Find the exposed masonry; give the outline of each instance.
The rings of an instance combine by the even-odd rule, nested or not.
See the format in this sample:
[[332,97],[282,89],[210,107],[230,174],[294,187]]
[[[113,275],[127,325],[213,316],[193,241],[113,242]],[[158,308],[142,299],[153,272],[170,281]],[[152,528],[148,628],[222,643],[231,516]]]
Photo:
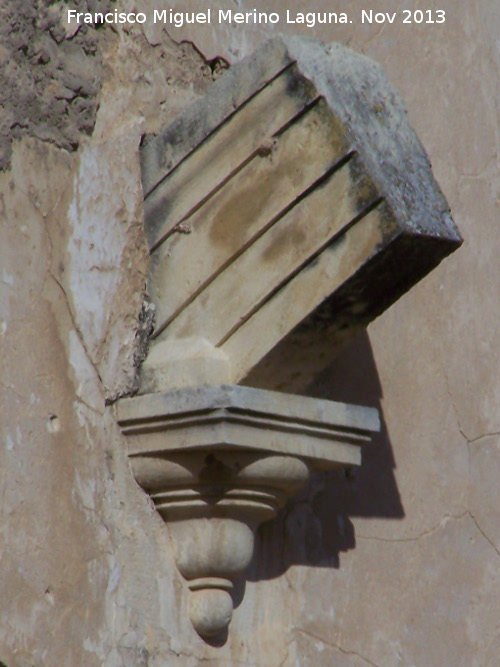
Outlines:
[[[227,64],[220,58],[207,62],[191,43],[176,44],[165,32],[153,37],[138,29],[133,30],[95,25],[67,26],[65,18],[66,3],[21,0],[14,3],[0,3],[0,170],[14,168],[16,161],[10,154],[19,155],[15,142],[22,138],[35,140],[27,143],[34,148],[27,159],[40,173],[37,187],[45,176],[51,203],[44,216],[51,247],[51,272],[64,294],[78,336],[102,383],[107,402],[137,391],[137,370],[145,356],[154,313],[153,307],[143,295],[146,266],[140,208],[133,203],[141,201],[140,182],[134,167],[141,128],[150,131],[206,90]],[[86,310],[84,292],[76,292],[71,276],[102,303],[111,298],[109,290],[110,280],[125,290],[126,296],[113,308],[90,305],[88,309],[104,313],[102,330],[93,329],[94,315]],[[122,155],[130,169],[128,175],[115,174],[114,191],[100,200],[102,179],[95,176],[94,161],[109,172]],[[85,202],[85,215],[81,220],[77,212],[83,200],[77,192],[73,208],[66,202],[72,188],[93,193]],[[77,2],[79,9],[103,10],[114,5],[113,0]],[[123,127],[113,142],[108,140],[109,128],[119,115]],[[38,207],[36,188],[29,186],[30,196]],[[105,244],[96,242],[96,230],[108,240]],[[132,279],[129,274],[132,264],[136,269]],[[75,215],[66,216],[66,205]],[[76,160],[69,160],[67,152],[73,154]],[[98,121],[100,132],[93,131]],[[78,276],[89,275],[80,282]],[[134,327],[123,324],[134,321]]]
[[[103,78],[103,43],[116,28],[98,24],[67,24],[65,11],[73,6],[80,12],[106,12],[114,7],[113,0],[75,0],[65,3],[48,0],[18,0],[0,3],[0,169],[9,169],[12,142],[22,136],[29,135],[71,151],[77,150],[82,137],[93,133],[100,101]],[[188,78],[193,80],[195,93],[200,86],[199,80],[215,79],[228,65],[219,57],[207,62],[194,46],[188,43],[174,46],[174,53],[167,49],[168,62],[161,62],[168,87],[185,86]],[[159,58],[165,58],[165,53],[162,48]],[[158,44],[149,43],[153,49]]]
[[[101,57],[99,49],[99,31],[92,26],[68,27],[68,32],[62,21],[63,5],[50,0],[17,0],[0,4],[0,169],[9,168],[12,141],[24,135],[30,135],[71,151],[77,148],[82,135],[90,135],[94,127],[101,88]],[[106,11],[111,5],[111,0],[84,0],[78,3],[81,10]]]

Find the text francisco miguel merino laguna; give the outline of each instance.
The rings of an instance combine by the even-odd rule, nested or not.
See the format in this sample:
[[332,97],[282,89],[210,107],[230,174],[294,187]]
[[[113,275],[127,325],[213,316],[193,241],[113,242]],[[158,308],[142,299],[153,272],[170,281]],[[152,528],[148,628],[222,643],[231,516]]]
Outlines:
[[[210,8],[202,12],[182,12],[170,10],[153,10],[152,22],[168,24],[179,28],[186,24],[234,23],[239,24],[278,24],[282,18],[278,12],[263,12],[255,10],[244,12],[235,12],[231,10],[211,10]],[[72,23],[97,25],[106,23],[111,24],[139,23],[143,24],[148,22],[148,16],[142,12],[121,12],[116,9],[109,12],[81,12],[67,9],[67,23]],[[346,13],[328,12],[311,12],[303,13],[286,10],[285,22],[301,24],[312,27],[318,23],[351,23]]]

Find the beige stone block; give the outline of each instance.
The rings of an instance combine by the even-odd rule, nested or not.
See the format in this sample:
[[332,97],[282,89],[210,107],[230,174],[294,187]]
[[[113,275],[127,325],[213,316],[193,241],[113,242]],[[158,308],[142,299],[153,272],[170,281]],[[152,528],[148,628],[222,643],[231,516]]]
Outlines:
[[[238,113],[234,113],[202,141],[190,160],[185,155],[178,164],[171,164],[169,169],[157,169],[151,174],[144,170],[150,155],[156,152],[160,137],[146,144],[143,151],[145,157],[142,162],[144,178],[145,210],[148,220],[147,232],[149,245],[154,250],[176,226],[189,218],[208,199],[236,174],[253,158],[270,151],[270,144],[275,134],[295,118],[313,99],[312,91],[305,81],[301,80],[294,67],[289,67],[244,103]],[[290,88],[296,92],[292,97],[286,93]],[[190,132],[189,142],[193,138]],[[161,157],[166,159],[162,152]]]
[[[301,319],[304,312],[322,302],[310,293],[316,286],[308,274],[315,273],[317,285],[326,285],[319,278],[312,257],[322,264],[325,245],[334,244],[334,240],[354,220],[376,201],[377,194],[368,179],[359,176],[359,167],[355,159],[334,172],[320,187],[282,216],[266,233],[259,235],[248,250],[238,255],[224,271],[220,272],[207,282],[200,297],[178,314],[165,331],[164,337],[182,338],[198,331],[215,345],[224,349],[227,341],[268,303],[282,315],[278,318],[269,318],[269,310],[264,334],[269,340],[267,348],[262,344],[259,359]],[[231,351],[235,362],[245,370],[254,364],[242,360],[247,350],[244,343],[231,341]],[[296,282],[302,286],[300,302],[289,295],[290,282]],[[283,307],[292,305],[295,313],[291,323],[283,313]],[[253,345],[256,335],[243,333],[248,345]],[[372,244],[382,241],[377,229]],[[314,224],[305,225],[303,220],[312,220]],[[216,313],[216,317],[207,317],[206,313]],[[233,352],[236,346],[242,357]],[[331,281],[328,288],[323,287],[323,293],[331,287]],[[332,211],[332,202],[338,202]],[[242,275],[252,279],[241,280]],[[256,327],[250,322],[250,331]],[[305,269],[310,262],[314,265]]]
[[[365,198],[369,198],[369,184],[364,182],[354,163],[337,174],[332,173],[322,193],[324,210],[311,210],[306,199],[304,212],[300,204],[294,207],[294,202],[328,172],[333,172],[337,163],[346,155],[346,140],[335,126],[322,99],[287,130],[273,139],[269,138],[266,145],[250,151],[250,158],[238,158],[243,165],[227,184],[206,200],[198,200],[195,186],[191,182],[187,192],[197,203],[195,212],[183,218],[173,218],[183,231],[174,233],[152,253],[152,270],[155,278],[150,283],[150,295],[157,305],[156,332],[161,332],[193,299],[221,276],[224,285],[235,286],[230,272],[246,272],[239,264],[245,259],[257,264],[262,260],[258,253],[265,252],[263,269],[274,259],[270,251],[256,249],[246,254],[245,249],[262,239],[263,243],[286,246],[286,240],[300,250],[306,240],[301,237],[309,230],[323,239],[328,236],[328,230],[318,225],[304,226],[304,231],[290,229],[290,224],[300,227],[305,217],[332,224],[324,213],[331,208],[332,199],[340,197],[349,186],[344,177],[352,172],[352,191],[366,189]],[[220,177],[220,170],[212,164],[201,165],[201,173],[206,177],[214,174]],[[176,185],[172,190],[173,206],[177,204],[177,192],[182,199],[184,191]],[[176,328],[184,326],[176,320],[176,327],[170,326],[166,337],[176,337]],[[176,289],[167,300],[161,297],[175,281]],[[355,208],[357,198],[347,193],[348,204]],[[223,154],[233,158],[233,151],[224,150],[228,144],[223,144]],[[179,274],[186,274],[184,280],[177,281]],[[224,313],[220,311],[219,320],[225,321]],[[306,246],[302,251],[304,257],[308,257]],[[188,316],[199,319],[195,311]],[[260,127],[260,123],[251,123],[251,127]],[[266,234],[268,227],[274,227],[270,234]],[[203,305],[198,307],[209,308],[204,299]],[[189,272],[184,271],[186,266],[192,267]]]
[[[220,78],[204,99],[188,109],[171,125],[141,147],[147,232],[152,258],[148,286],[158,313],[152,348],[161,340],[204,338],[228,355],[231,363],[231,382],[247,381],[260,386],[305,385],[316,371],[327,364],[331,355],[314,353],[319,335],[327,334],[333,350],[391,304],[461,242],[444,199],[432,176],[424,151],[406,121],[404,108],[376,65],[338,46],[325,47],[315,42],[298,39],[283,39],[273,42]],[[285,350],[310,337],[298,366]]]
[[[277,292],[272,301],[267,301],[229,337],[223,346],[238,365],[239,376],[245,379],[248,369],[252,369],[246,381],[253,385],[273,387],[279,382],[290,389],[293,382],[302,387],[324,367],[327,357],[321,355],[315,345],[317,337],[324,335],[331,345],[333,335],[323,327],[308,340],[306,351],[313,352],[313,361],[296,359],[288,368],[282,368],[284,361],[279,351],[273,353],[269,359],[265,355],[272,349],[275,340],[283,338],[301,323],[301,313],[312,307],[319,308],[333,290],[340,287],[351,275],[352,267],[364,264],[373,256],[375,248],[382,242],[381,224],[386,212],[382,204],[360,220],[351,233],[332,242],[325,251],[318,256],[315,261],[302,272],[296,274]],[[366,304],[360,300],[354,313],[362,320]],[[335,329],[343,320],[331,324]],[[262,366],[255,368],[262,358]]]
[[214,346],[204,338],[185,338],[183,339],[165,340],[155,346],[142,365],[141,374],[140,393],[146,394],[168,390],[171,386],[182,387],[191,385],[198,386],[206,386],[214,383],[223,384],[231,381],[232,376],[231,361],[224,351]]

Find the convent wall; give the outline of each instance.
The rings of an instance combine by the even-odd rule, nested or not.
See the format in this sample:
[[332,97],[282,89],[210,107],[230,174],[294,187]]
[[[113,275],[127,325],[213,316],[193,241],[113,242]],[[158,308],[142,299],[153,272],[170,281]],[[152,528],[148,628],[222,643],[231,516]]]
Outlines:
[[[64,21],[65,4],[20,0],[0,7],[0,138],[0,660],[7,667],[215,665],[297,666],[494,666],[500,664],[500,327],[499,202],[500,8],[495,0],[462,3],[408,0],[406,9],[446,10],[445,24],[315,24],[185,24],[180,28],[153,23],[79,28]],[[205,92],[227,65],[243,58],[280,31],[340,42],[378,61],[406,103],[410,121],[425,147],[465,244],[370,326],[308,389],[309,395],[377,407],[381,412],[384,430],[364,452],[363,466],[351,476],[322,474],[276,519],[261,527],[244,597],[236,608],[226,644],[216,647],[206,644],[187,622],[185,586],[175,567],[167,530],[130,473],[124,441],[113,414],[114,400],[133,391],[149,322],[143,287],[148,270],[138,150],[142,134],[154,133]],[[368,5],[358,0],[337,6],[318,0],[313,11],[344,11],[356,19]],[[265,12],[304,11],[299,0],[265,0]],[[156,0],[122,0],[123,11],[154,13]],[[109,11],[112,1],[85,0],[77,11]],[[386,0],[381,12],[402,12],[398,1]],[[197,3],[186,1],[177,11],[203,11]],[[240,0],[238,10],[253,11],[251,0]],[[220,9],[236,11],[231,0],[220,0]]]

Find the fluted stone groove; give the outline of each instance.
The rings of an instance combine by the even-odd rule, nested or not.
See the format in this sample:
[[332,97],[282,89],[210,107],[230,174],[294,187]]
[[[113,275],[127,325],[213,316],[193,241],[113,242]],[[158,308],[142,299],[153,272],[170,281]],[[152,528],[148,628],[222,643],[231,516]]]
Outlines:
[[163,391],[186,383],[171,366],[163,373],[157,358],[171,359],[177,355],[178,341],[201,340],[227,357],[227,370],[201,383],[228,382],[299,391],[331,360],[334,352],[460,245],[461,240],[419,140],[409,126],[402,103],[377,64],[338,45],[325,46],[305,38],[278,38],[221,77],[206,95],[157,136],[146,138],[141,153],[147,234],[151,250],[151,269],[147,288],[156,306],[156,326],[150,359],[145,363],[141,392]]

